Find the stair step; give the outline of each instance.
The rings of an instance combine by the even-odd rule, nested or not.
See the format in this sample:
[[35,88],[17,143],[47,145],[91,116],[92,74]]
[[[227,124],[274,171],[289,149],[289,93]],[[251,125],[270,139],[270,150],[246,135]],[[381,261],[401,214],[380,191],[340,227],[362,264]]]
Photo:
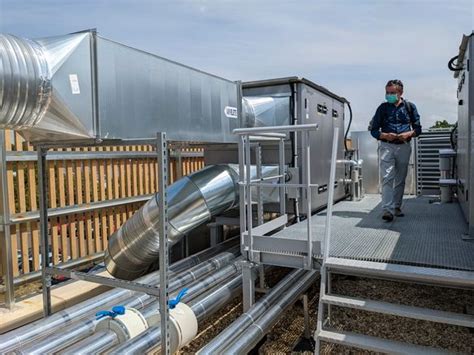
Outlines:
[[428,355],[439,354],[447,354],[451,353],[443,349],[420,346],[397,341],[384,339],[350,332],[336,331],[322,330],[316,333],[319,340],[369,350],[379,352],[394,354],[424,354]]
[[363,310],[373,312],[392,315],[409,318],[454,325],[466,327],[474,328],[474,316],[465,314],[450,312],[436,310],[411,306],[388,303],[388,302],[377,301],[353,297],[326,294],[321,298],[322,302],[332,305]]
[[447,286],[469,288],[474,288],[474,272],[468,271],[443,269],[395,264],[348,259],[332,257],[328,257],[325,264],[328,270],[353,275],[379,277],[383,278],[407,280],[417,282],[435,284]]

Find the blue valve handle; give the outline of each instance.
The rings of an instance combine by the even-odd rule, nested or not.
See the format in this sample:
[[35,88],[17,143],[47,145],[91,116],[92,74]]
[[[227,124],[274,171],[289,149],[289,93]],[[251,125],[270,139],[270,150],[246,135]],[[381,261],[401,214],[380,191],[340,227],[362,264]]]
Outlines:
[[111,311],[103,310],[96,313],[96,320],[99,320],[105,317],[111,317],[113,320],[117,315],[121,315],[125,314],[125,307],[121,305],[117,306],[114,306]]
[[174,299],[170,299],[168,302],[169,306],[170,309],[174,309],[176,306],[186,294],[188,290],[188,288],[183,288]]

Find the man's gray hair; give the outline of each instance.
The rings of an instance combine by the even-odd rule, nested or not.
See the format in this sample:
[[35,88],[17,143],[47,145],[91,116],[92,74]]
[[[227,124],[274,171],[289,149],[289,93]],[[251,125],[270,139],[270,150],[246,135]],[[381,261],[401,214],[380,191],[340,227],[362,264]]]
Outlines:
[[392,79],[394,80],[389,80],[386,85],[386,87],[391,86],[399,86],[403,91],[403,85],[402,81],[397,79]]

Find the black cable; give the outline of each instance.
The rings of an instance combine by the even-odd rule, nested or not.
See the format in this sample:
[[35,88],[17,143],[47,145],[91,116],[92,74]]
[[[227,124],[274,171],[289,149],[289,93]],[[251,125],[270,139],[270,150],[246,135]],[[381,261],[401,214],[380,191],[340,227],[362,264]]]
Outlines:
[[349,102],[347,101],[346,101],[349,111],[349,121],[348,126],[345,133],[344,138],[344,146],[346,151],[348,151],[347,142],[347,137],[351,126],[353,115],[351,106]]
[[458,126],[458,122],[456,122],[453,128],[450,133],[450,140],[451,148],[454,150],[456,150],[456,145],[454,141],[454,135],[457,130]]
[[456,66],[454,63],[458,58],[458,55],[457,55],[455,56],[449,60],[448,65],[449,70],[454,71],[461,71],[463,69],[462,64],[461,66],[458,62]]

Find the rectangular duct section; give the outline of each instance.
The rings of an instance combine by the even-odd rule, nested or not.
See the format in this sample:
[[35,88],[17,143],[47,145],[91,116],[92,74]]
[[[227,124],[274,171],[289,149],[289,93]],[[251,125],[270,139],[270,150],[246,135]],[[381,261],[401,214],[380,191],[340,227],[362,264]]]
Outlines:
[[25,138],[33,142],[42,141],[65,141],[91,139],[109,139],[152,138],[159,131],[167,132],[168,140],[204,142],[237,142],[231,131],[241,126],[239,121],[241,105],[239,84],[124,45],[98,36],[93,30],[61,36],[46,38],[33,41],[9,35],[0,35],[0,75],[2,86],[0,93],[0,128],[10,128],[19,130]]

